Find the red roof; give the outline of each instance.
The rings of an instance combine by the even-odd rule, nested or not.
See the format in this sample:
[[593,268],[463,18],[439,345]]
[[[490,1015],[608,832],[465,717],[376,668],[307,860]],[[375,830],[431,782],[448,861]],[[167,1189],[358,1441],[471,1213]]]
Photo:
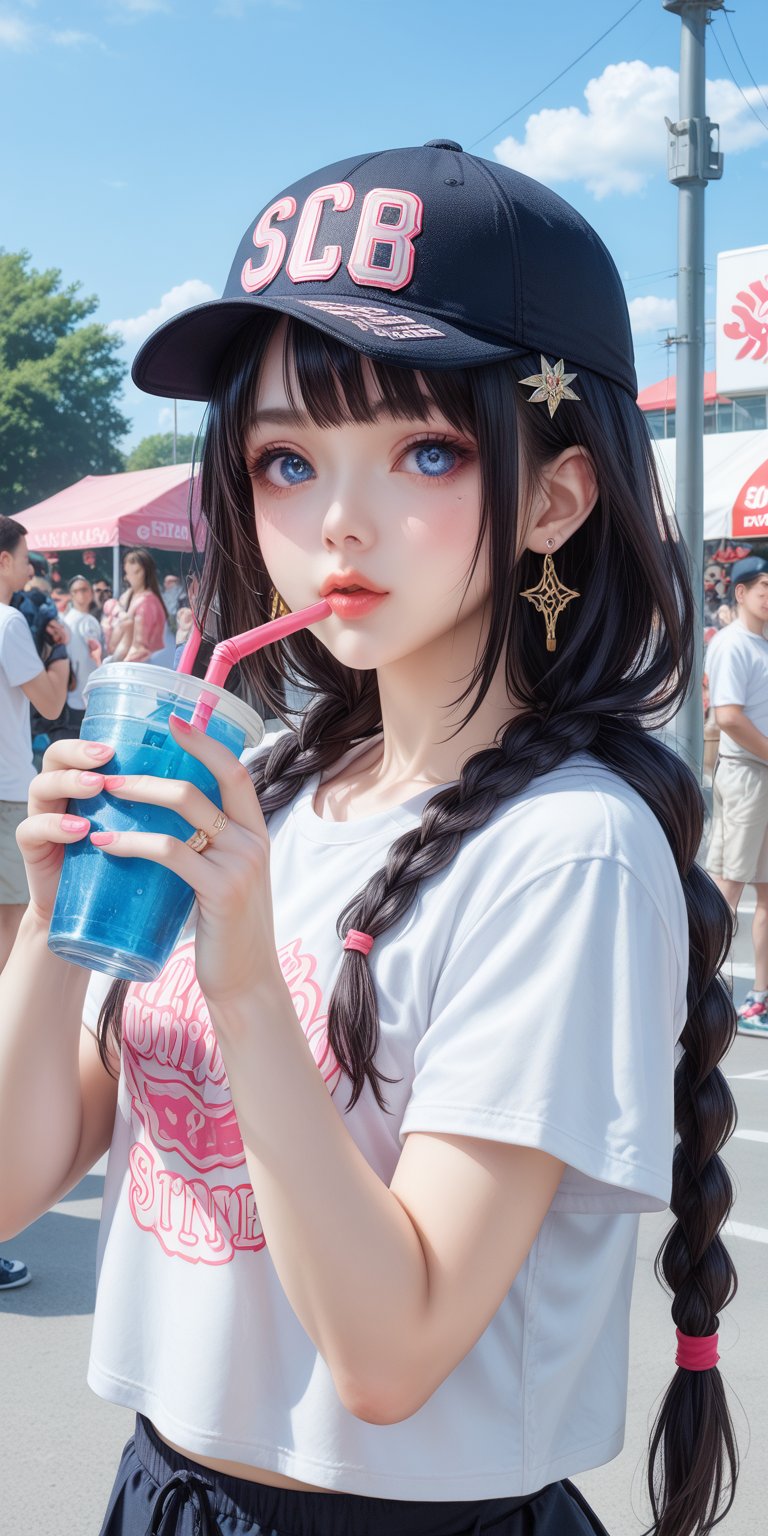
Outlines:
[[[638,393],[637,402],[643,411],[662,409],[673,410],[676,404],[676,376],[671,376],[656,384],[649,386]],[[725,400],[729,397],[716,394],[716,374],[714,370],[704,374],[704,404],[712,403],[718,400]]]

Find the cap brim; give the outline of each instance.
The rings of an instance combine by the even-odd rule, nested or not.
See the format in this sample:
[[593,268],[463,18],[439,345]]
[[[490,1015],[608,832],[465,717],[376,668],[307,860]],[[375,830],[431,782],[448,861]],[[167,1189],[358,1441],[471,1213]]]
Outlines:
[[376,299],[282,295],[215,300],[199,305],[164,323],[142,345],[130,369],[133,381],[144,392],[169,398],[208,401],[224,356],[240,331],[262,310],[288,314],[343,342],[363,354],[403,367],[441,369],[475,366],[522,354],[526,349],[518,345],[500,345],[446,321],[385,298],[377,291]]

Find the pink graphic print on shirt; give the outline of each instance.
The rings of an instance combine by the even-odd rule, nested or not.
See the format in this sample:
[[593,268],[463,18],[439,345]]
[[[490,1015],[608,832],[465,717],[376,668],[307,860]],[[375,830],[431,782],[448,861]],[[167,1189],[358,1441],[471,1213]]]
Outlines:
[[[134,1139],[129,1156],[129,1206],[134,1220],[143,1230],[153,1232],[166,1253],[192,1262],[227,1263],[242,1249],[257,1251],[266,1246],[250,1181],[233,1182],[234,1169],[246,1169],[244,1152],[224,1065],[206,1005],[195,975],[193,938],[179,947],[155,982],[130,986],[123,1013],[123,1069],[131,1100]],[[296,940],[279,951],[281,969],[312,1052],[330,1092],[334,1091],[342,1074],[329,1043],[320,987],[315,979],[316,962]],[[177,1168],[180,1160],[192,1176]]]

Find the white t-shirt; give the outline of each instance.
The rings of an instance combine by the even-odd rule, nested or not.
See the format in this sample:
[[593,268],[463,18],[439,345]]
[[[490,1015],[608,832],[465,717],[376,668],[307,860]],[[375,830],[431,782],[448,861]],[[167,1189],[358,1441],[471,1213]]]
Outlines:
[[[550,1210],[510,1292],[475,1346],[419,1410],[403,1422],[379,1427],[357,1419],[340,1403],[330,1372],[287,1301],[265,1245],[223,1064],[194,973],[191,926],[159,980],[128,993],[118,1101],[98,1246],[98,1284],[88,1381],[97,1394],[143,1413],[190,1453],[240,1461],[333,1489],[382,1498],[440,1501],[520,1495],[609,1460],[621,1450],[625,1424],[629,1311],[640,1212],[665,1209],[672,1189],[674,1048],[686,1018],[688,935],[683,892],[668,843],[651,811],[623,781],[584,755],[499,807],[483,828],[465,836],[451,866],[422,882],[415,905],[376,942],[367,961],[375,984],[381,1031],[376,1063],[388,1077],[389,1113],[379,1109],[368,1084],[353,1111],[327,1038],[325,1012],[344,954],[335,926],[342,907],[383,864],[391,843],[418,825],[432,787],[395,809],[344,824],[325,821],[312,810],[318,774],[270,822],[275,931],[282,970],[319,1069],[350,1134],[380,1178],[389,1185],[408,1132],[446,1132],[542,1148],[568,1163]],[[84,1022],[93,1029],[109,978],[93,977]]]
[[[715,708],[732,704],[740,705],[748,718],[762,733],[768,736],[768,639],[749,631],[737,618],[714,635],[707,649],[705,667],[709,685],[710,705]],[[719,750],[721,756],[759,762],[766,766],[766,760],[747,750],[721,730]]]
[[70,632],[70,639],[66,645],[76,679],[76,687],[68,693],[67,702],[73,709],[84,710],[86,706],[83,690],[90,676],[98,664],[93,658],[88,648],[88,640],[94,640],[103,645],[100,623],[93,615],[79,611],[73,606],[68,610],[64,621]]
[[4,603],[0,603],[0,801],[26,802],[29,787],[36,774],[33,762],[30,726],[30,705],[21,685],[27,683],[45,669],[37,651],[26,619],[20,611]]

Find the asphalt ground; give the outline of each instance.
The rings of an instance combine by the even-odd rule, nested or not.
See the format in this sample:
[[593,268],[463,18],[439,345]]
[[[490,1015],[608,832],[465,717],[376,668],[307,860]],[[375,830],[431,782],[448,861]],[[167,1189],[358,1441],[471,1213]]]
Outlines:
[[[32,1284],[0,1297],[0,1382],[2,1386],[2,1427],[0,1431],[0,1536],[97,1535],[124,1443],[133,1431],[133,1414],[96,1398],[85,1383],[95,1288],[95,1257],[105,1163],[103,1159],[67,1198],[2,1249],[7,1256],[23,1258],[32,1272]],[[720,1367],[728,1388],[743,1464],[734,1508],[718,1528],[727,1536],[753,1536],[765,1527],[765,1495],[768,1484],[768,1325],[762,1310],[768,1279],[768,1039],[739,1037],[724,1064],[739,1110],[739,1128],[724,1153],[738,1195],[726,1237],[739,1274],[739,1292],[720,1320]],[[629,1392],[624,1451],[608,1465],[574,1478],[613,1536],[639,1536],[649,1522],[644,1459],[651,1426],[674,1365],[675,1337],[666,1294],[653,1275],[653,1260],[672,1218],[666,1213],[641,1217],[632,1317]],[[732,958],[733,995],[738,1006],[751,978],[750,892],[746,892]]]

